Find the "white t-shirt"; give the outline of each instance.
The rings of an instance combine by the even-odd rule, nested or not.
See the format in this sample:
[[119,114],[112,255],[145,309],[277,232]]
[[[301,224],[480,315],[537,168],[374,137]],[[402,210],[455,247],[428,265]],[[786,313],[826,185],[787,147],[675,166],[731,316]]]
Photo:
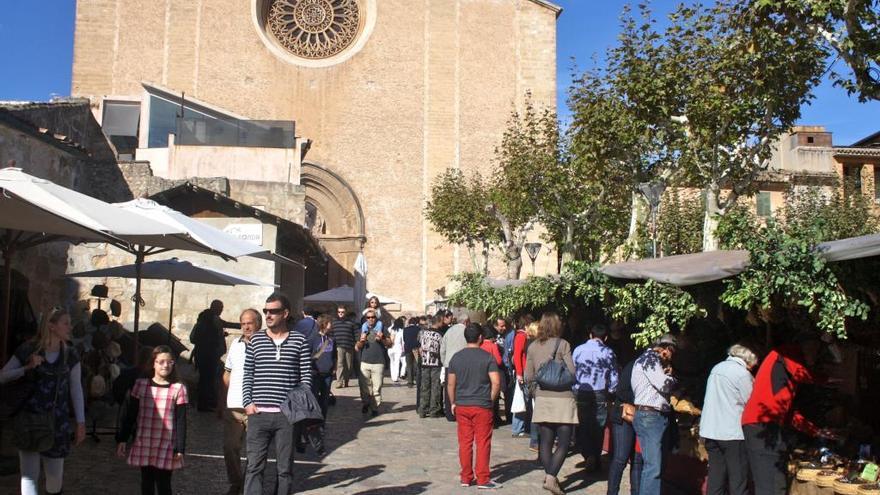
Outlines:
[[227,355],[225,363],[225,370],[231,373],[229,387],[227,395],[227,407],[231,409],[236,408],[240,409],[243,408],[243,402],[242,393],[246,345],[241,336],[237,337],[230,346]]

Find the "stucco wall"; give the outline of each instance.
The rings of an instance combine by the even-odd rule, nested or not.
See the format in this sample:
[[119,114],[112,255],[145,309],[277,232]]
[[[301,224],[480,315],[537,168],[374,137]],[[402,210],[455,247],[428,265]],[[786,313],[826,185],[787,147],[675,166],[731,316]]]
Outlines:
[[465,255],[444,244],[423,219],[421,213],[432,179],[447,167],[487,170],[513,104],[528,90],[537,102],[555,107],[556,42],[555,11],[530,0],[379,0],[375,28],[365,46],[345,63],[325,68],[302,68],[280,60],[261,42],[252,21],[250,0],[82,0],[78,2],[72,94],[96,98],[108,95],[140,95],[142,81],[152,81],[251,118],[296,120],[298,134],[314,141],[307,158],[324,164],[352,185],[365,211],[370,289],[402,300],[404,309],[419,309],[452,272],[466,268]]

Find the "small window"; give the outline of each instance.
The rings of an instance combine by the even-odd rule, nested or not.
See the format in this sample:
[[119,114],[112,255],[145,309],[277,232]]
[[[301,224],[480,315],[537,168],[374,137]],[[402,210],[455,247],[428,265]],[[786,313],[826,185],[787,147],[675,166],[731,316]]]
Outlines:
[[138,145],[138,134],[140,115],[140,102],[116,102],[104,101],[102,127],[104,133],[117,150],[117,158],[124,160],[131,160]]
[[757,194],[756,199],[756,210],[757,216],[762,217],[769,217],[772,213],[771,196],[770,192],[766,192],[762,191]]
[[814,137],[812,136],[808,136],[807,139],[807,143],[809,144],[813,144],[814,142]]

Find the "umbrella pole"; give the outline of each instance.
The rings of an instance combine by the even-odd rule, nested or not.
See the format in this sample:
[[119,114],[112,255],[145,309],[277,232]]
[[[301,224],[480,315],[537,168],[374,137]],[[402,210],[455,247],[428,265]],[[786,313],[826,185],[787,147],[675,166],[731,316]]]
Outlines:
[[142,265],[144,258],[144,248],[141,244],[138,248],[136,255],[135,267],[136,277],[136,286],[134,300],[135,305],[134,312],[134,321],[133,325],[134,337],[134,344],[135,356],[137,356],[138,348],[138,338],[140,313],[141,293],[141,287]]
[[11,284],[12,272],[11,263],[13,252],[12,248],[8,246],[3,250],[4,266],[4,289],[3,312],[2,332],[0,340],[0,363],[6,363],[7,348],[7,344],[9,337],[9,329],[11,318],[11,300],[12,282]]
[[175,281],[171,279],[171,296],[169,313],[168,336],[168,345],[170,345],[172,340],[172,335],[171,331],[172,327],[172,322],[174,310],[174,299]]

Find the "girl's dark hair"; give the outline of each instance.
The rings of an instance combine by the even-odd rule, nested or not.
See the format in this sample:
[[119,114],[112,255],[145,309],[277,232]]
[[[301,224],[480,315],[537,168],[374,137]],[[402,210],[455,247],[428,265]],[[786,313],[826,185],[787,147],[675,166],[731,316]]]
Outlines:
[[401,329],[406,326],[406,321],[405,317],[402,316],[397,318],[394,322],[394,326],[397,328],[401,328]]
[[369,303],[375,300],[377,307],[377,308],[381,307],[381,304],[377,296],[374,295],[369,298],[366,303],[365,308],[369,308],[370,307]]
[[[152,353],[151,366],[152,372],[151,377],[155,377],[155,361],[158,355],[163,354],[168,354],[176,359],[175,355],[170,347],[166,345],[159,345],[153,349]],[[177,383],[179,380],[177,374],[177,370],[176,365],[173,365],[170,375],[166,378],[169,383]]]

